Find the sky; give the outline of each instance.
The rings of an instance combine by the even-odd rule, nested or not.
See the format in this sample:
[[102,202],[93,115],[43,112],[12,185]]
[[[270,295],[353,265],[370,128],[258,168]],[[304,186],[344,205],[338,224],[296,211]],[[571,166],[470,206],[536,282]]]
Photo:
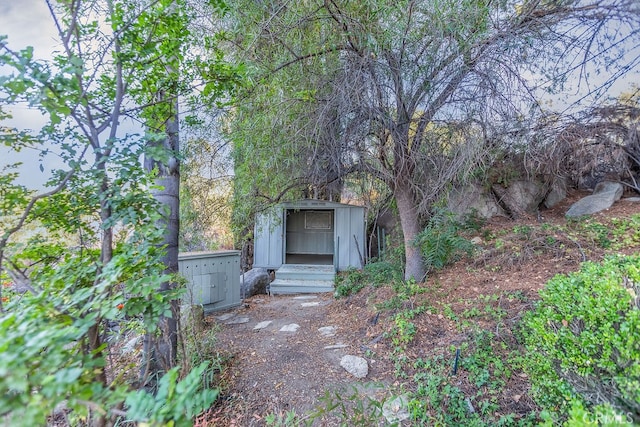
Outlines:
[[[35,57],[47,60],[57,48],[56,31],[45,0],[0,0],[0,35],[9,35],[8,46],[16,51],[28,46],[33,46]],[[55,156],[48,156],[43,162],[44,171],[40,172],[38,151],[26,150],[20,153],[16,153],[4,146],[0,146],[0,169],[5,165],[21,161],[24,165],[20,169],[20,183],[32,189],[41,189],[51,170],[63,167],[57,160]],[[44,121],[39,112],[22,105],[10,109],[15,119],[10,124],[22,129],[39,129]],[[616,84],[614,88],[615,92],[628,90],[628,82],[633,81],[640,83],[640,71],[637,67],[629,76]],[[636,55],[640,47],[634,46]],[[4,71],[0,66],[0,75]],[[557,97],[554,101],[557,106]]]
[[[35,56],[42,59],[49,58],[56,45],[56,32],[47,7],[45,0],[0,0],[0,35],[8,35],[8,46],[14,50],[19,50],[29,46],[35,46]],[[44,171],[40,172],[38,160],[38,152],[29,149],[18,153],[0,145],[0,167],[22,161],[23,165],[19,170],[20,174],[19,183],[33,189],[41,189],[51,169],[63,167],[54,156],[48,156],[43,163]],[[22,128],[38,130],[45,123],[40,113],[24,105],[6,109],[13,114],[14,119],[9,124]],[[0,67],[0,74],[5,71]]]

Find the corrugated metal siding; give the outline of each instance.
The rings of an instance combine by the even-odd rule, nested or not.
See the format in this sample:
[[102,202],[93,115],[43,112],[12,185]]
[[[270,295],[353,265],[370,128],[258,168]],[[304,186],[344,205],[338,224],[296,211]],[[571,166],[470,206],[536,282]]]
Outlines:
[[256,225],[254,233],[254,267],[271,268],[275,269],[280,267],[283,263],[283,226],[282,215],[283,209],[280,207],[265,214],[258,214],[256,220]]
[[342,207],[336,209],[336,234],[339,238],[339,242],[337,266],[340,271],[344,270],[350,267],[357,268],[362,268],[356,244],[355,235],[361,252],[364,256],[365,250],[364,245],[365,241],[364,218],[364,208],[358,207]]
[[365,224],[365,211],[364,207],[343,205],[337,203],[309,200],[298,203],[288,203],[277,207],[275,216],[262,214],[257,216],[254,244],[254,267],[260,267],[276,269],[281,267],[284,261],[283,257],[284,251],[284,230],[282,218],[287,209],[314,210],[334,210],[335,214],[333,226],[335,232],[332,237],[323,236],[322,241],[313,244],[296,240],[299,236],[295,235],[295,230],[290,234],[288,244],[293,246],[294,250],[305,248],[320,253],[330,253],[328,245],[335,246],[334,264],[340,270],[344,270],[350,267],[357,268],[362,268],[354,236],[355,234],[362,256],[366,255]]
[[358,208],[354,207],[349,209],[350,213],[351,243],[354,247],[350,252],[350,261],[351,265],[357,268],[363,268],[360,256],[364,257],[366,253],[365,219],[364,208]]
[[188,292],[183,298],[187,304],[200,304],[206,306],[208,310],[218,310],[235,306],[240,304],[240,251],[217,251],[213,252],[183,253],[179,257],[179,272],[188,280]]

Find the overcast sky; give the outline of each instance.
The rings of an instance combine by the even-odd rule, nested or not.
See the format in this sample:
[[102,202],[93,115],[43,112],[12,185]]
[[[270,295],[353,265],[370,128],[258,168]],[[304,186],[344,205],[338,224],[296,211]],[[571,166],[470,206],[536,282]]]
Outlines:
[[[0,35],[8,35],[8,46],[16,51],[28,46],[33,46],[35,57],[41,59],[50,58],[53,51],[57,49],[56,32],[45,0],[0,0]],[[0,146],[0,168],[7,164],[18,162],[24,163],[21,171],[21,183],[32,188],[40,188],[52,169],[63,167],[56,160],[55,156],[49,156],[44,163],[45,172],[40,172],[38,158],[38,152],[27,150],[21,153],[14,153],[4,146]],[[25,106],[11,107],[10,112],[14,115],[13,125],[22,129],[39,129],[43,123],[40,113]],[[616,84],[613,91],[616,96],[620,91],[629,90],[629,82],[640,83],[640,70],[637,68]],[[630,46],[631,50],[638,54],[639,46]],[[560,101],[559,97],[554,97],[555,105]],[[0,74],[7,71],[0,68]]]
[[[15,51],[33,45],[35,58],[49,58],[56,45],[55,37],[56,33],[45,0],[0,0],[0,35],[8,35],[8,46]],[[8,164],[19,162],[24,164],[20,170],[20,183],[34,189],[39,189],[46,180],[51,169],[60,166],[54,157],[47,158],[44,163],[45,171],[41,172],[39,168],[38,157],[38,152],[31,150],[26,150],[20,153],[16,153],[4,146],[0,146],[0,168]],[[44,122],[39,112],[24,105],[8,108],[14,117],[12,124],[23,129],[39,129]],[[0,73],[7,71],[0,68]]]

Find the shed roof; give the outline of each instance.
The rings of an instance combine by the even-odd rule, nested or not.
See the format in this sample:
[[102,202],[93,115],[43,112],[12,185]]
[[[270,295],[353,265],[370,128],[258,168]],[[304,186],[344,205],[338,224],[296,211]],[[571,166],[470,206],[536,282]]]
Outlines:
[[322,200],[310,199],[303,199],[297,201],[285,202],[281,204],[284,207],[290,209],[303,209],[307,208],[314,209],[324,209],[347,208],[365,208],[362,206],[352,205]]

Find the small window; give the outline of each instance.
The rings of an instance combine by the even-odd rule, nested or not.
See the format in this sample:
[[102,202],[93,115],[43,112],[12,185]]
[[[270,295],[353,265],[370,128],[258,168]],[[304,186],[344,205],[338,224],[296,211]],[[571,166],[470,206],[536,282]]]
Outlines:
[[332,226],[332,211],[305,211],[305,229],[331,230]]

